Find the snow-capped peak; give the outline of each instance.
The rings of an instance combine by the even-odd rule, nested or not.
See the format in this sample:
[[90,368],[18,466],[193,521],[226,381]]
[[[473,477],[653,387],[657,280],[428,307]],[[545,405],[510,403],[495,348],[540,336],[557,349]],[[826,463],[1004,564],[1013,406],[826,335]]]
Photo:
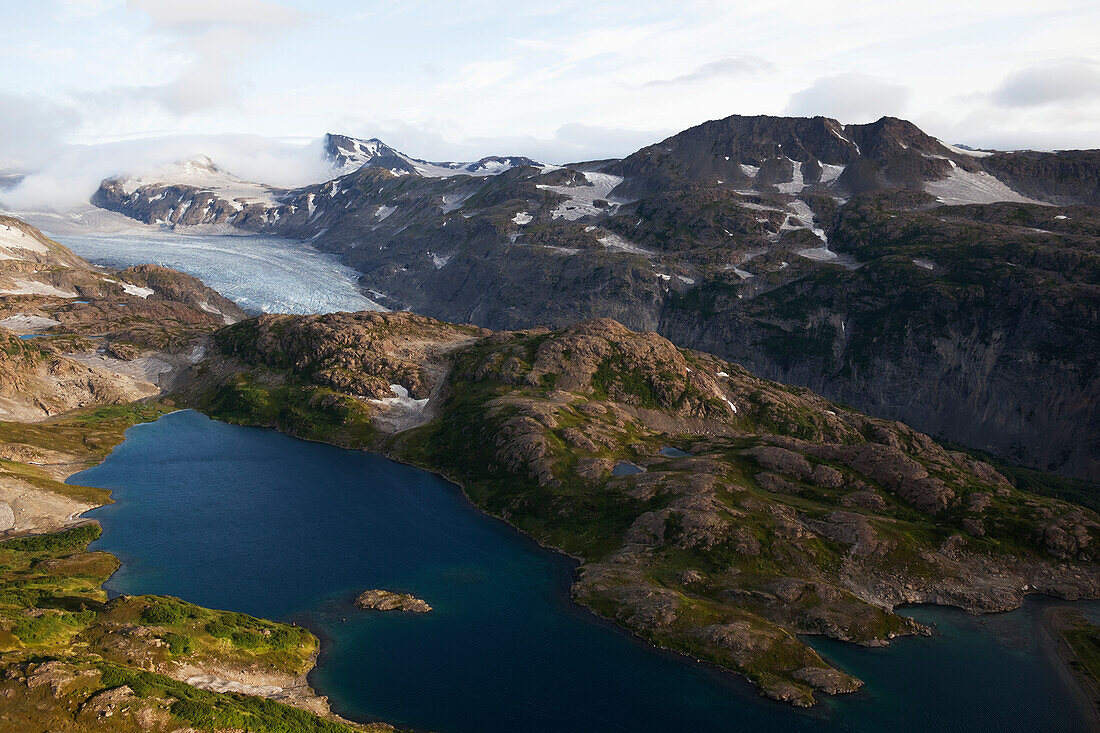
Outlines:
[[157,189],[167,186],[187,186],[213,193],[224,199],[245,202],[258,202],[273,206],[275,202],[274,195],[282,190],[259,183],[244,180],[218,167],[210,157],[200,154],[177,162],[169,166],[115,180],[126,195],[133,195],[142,189],[149,187]]
[[366,166],[384,168],[400,175],[417,175],[425,177],[447,177],[457,175],[487,176],[496,175],[521,165],[541,165],[534,160],[520,156],[503,157],[499,156],[489,156],[473,162],[434,162],[410,157],[376,138],[366,140],[330,133],[325,135],[325,150],[339,175],[345,175]]

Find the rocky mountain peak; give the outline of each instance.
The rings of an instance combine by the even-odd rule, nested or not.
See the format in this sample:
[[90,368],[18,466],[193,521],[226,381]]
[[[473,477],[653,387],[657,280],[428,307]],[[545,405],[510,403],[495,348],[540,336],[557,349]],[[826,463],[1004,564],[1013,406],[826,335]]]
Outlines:
[[340,134],[326,133],[324,140],[324,147],[326,154],[336,168],[343,174],[350,173],[366,165],[376,165],[383,160],[388,163],[393,163],[395,159],[404,158],[403,154],[376,138],[364,140]]

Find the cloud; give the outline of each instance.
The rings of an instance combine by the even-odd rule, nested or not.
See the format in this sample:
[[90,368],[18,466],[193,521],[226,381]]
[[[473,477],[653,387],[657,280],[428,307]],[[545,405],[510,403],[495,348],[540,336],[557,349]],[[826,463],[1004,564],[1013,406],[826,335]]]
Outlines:
[[573,122],[560,126],[551,137],[520,136],[488,138],[470,137],[461,144],[468,150],[481,152],[478,156],[492,154],[516,154],[528,156],[540,161],[557,164],[613,157],[624,157],[640,148],[664,139],[675,132],[670,130],[638,130],[599,126]]
[[674,134],[676,130],[641,130],[599,126],[573,122],[562,125],[550,135],[503,135],[493,136],[463,135],[461,131],[442,123],[416,124],[393,119],[339,126],[329,131],[364,138],[377,137],[412,157],[436,161],[469,161],[492,155],[522,155],[543,162],[556,164],[625,156],[637,150]]
[[74,109],[43,97],[11,94],[0,92],[0,130],[4,131],[0,138],[0,170],[6,169],[24,171],[32,169],[43,163],[60,146],[66,135],[70,134],[79,124],[80,116]]
[[786,114],[802,116],[823,116],[832,117],[846,123],[853,123],[873,121],[885,115],[901,115],[911,95],[910,90],[906,87],[859,73],[848,73],[820,78],[808,87],[792,95],[785,110]]
[[186,3],[175,0],[128,0],[127,9],[144,13],[150,18],[153,30],[166,34],[171,39],[169,49],[188,59],[181,73],[172,81],[159,87],[134,89],[134,94],[144,94],[171,111],[184,114],[231,105],[238,100],[239,92],[234,70],[258,45],[305,21],[307,15],[268,0],[190,0]]
[[643,86],[648,87],[665,87],[691,84],[708,81],[715,79],[747,76],[773,70],[775,66],[759,56],[744,55],[720,59],[703,65],[690,72],[670,79],[649,81]]
[[164,29],[199,35],[218,28],[229,28],[245,31],[263,28],[281,28],[302,20],[303,15],[298,11],[268,0],[190,0],[183,2],[176,0],[128,0],[127,9],[144,11],[151,19],[155,29]]
[[108,12],[122,5],[125,0],[55,0],[55,16],[64,21],[90,19]]
[[993,92],[990,96],[992,102],[1002,107],[1017,108],[1100,99],[1100,65],[1090,59],[1072,58],[1035,64],[1009,74]]
[[331,163],[325,159],[320,138],[308,144],[293,143],[252,135],[227,135],[191,136],[180,135],[91,145],[58,145],[50,150],[50,157],[11,190],[0,193],[0,203],[6,210],[20,212],[48,211],[65,212],[85,206],[104,178],[135,173],[146,173],[171,167],[175,162],[199,154],[208,155],[222,169],[242,178],[282,187],[293,187],[326,180],[332,176]]

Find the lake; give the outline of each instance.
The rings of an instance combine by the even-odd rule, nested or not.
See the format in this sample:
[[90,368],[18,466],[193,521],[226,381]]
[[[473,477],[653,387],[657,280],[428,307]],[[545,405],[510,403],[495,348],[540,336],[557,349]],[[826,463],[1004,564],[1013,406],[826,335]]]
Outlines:
[[[807,712],[762,699],[741,678],[647,646],[568,600],[574,563],[475,509],[452,482],[376,455],[292,439],[272,431],[223,424],[184,410],[134,428],[103,464],[71,477],[70,482],[112,489],[116,503],[91,512],[105,530],[93,547],[115,553],[123,565],[106,585],[111,594],[171,594],[202,605],[304,623],[322,634],[325,650],[312,682],[342,715],[445,733],[587,731],[924,731],[1085,730],[1066,686],[1037,640],[1038,616],[1048,601],[1031,601],[1014,613],[979,618],[948,609],[923,607],[910,612],[940,629],[938,636],[897,640],[887,649],[867,649],[825,640],[813,641],[819,651],[868,683],[858,694],[829,699]],[[434,608],[429,614],[378,614],[353,608],[353,595],[369,587],[412,592]],[[1079,604],[1094,618],[1100,615],[1098,604]]]

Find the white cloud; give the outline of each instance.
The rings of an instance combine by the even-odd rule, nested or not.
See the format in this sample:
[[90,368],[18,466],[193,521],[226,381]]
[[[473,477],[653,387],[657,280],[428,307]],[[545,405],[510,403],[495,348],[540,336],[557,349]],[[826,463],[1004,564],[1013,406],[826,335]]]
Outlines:
[[[438,159],[469,158],[491,153],[523,154],[552,161],[621,155],[662,135],[729,114],[826,114],[848,122],[872,120],[885,113],[908,117],[939,138],[979,145],[1100,147],[1100,98],[1091,91],[1099,56],[1093,28],[1100,27],[1100,6],[1072,0],[927,0],[919,4],[781,0],[758,4],[695,0],[611,0],[518,4],[511,0],[416,0],[367,6],[341,0],[129,0],[57,0],[47,3],[13,3],[4,16],[10,42],[0,48],[7,94],[44,97],[65,114],[65,124],[27,133],[4,131],[11,138],[93,143],[138,138],[250,132],[275,138],[293,136],[315,138],[328,129],[384,138],[414,155]],[[13,148],[0,140],[0,156]]]
[[46,161],[76,127],[80,117],[74,109],[40,96],[7,94],[0,92],[0,142],[0,170],[30,170]]
[[669,79],[655,80],[646,83],[645,86],[650,87],[672,86],[707,82],[715,79],[747,76],[763,72],[774,70],[775,66],[769,62],[757,56],[746,55],[724,58],[704,64],[689,72]]
[[128,9],[144,11],[150,17],[155,28],[198,34],[202,34],[214,28],[230,27],[242,31],[258,28],[281,28],[302,20],[302,13],[270,0],[190,0],[183,2],[176,0],[127,0]]
[[189,0],[185,3],[174,0],[128,0],[127,8],[148,15],[154,30],[165,33],[170,40],[168,50],[182,55],[187,61],[176,78],[158,88],[135,88],[135,93],[148,92],[151,98],[175,113],[186,113],[230,105],[239,100],[239,86],[236,76],[237,66],[257,46],[304,20],[305,16],[299,12],[268,0]]
[[78,20],[92,18],[123,6],[126,0],[55,0],[55,16],[62,21]]
[[1067,103],[1100,99],[1100,63],[1082,58],[1072,58],[1035,64],[1016,71],[1007,76],[993,92],[991,98],[994,103],[1006,107],[1032,107],[1050,104]]
[[833,76],[819,78],[808,87],[792,95],[784,112],[798,116],[813,116],[820,115],[835,118],[845,123],[871,122],[884,116],[903,116],[911,91],[904,86],[858,73],[847,73]]
[[94,145],[61,145],[52,149],[50,156],[12,190],[0,193],[0,205],[10,211],[66,211],[86,205],[102,180],[110,177],[159,169],[198,154],[208,155],[221,168],[242,178],[283,187],[294,187],[331,178],[331,164],[325,160],[320,138],[308,144],[289,143],[251,135],[217,135],[213,136],[177,136],[124,141]]

